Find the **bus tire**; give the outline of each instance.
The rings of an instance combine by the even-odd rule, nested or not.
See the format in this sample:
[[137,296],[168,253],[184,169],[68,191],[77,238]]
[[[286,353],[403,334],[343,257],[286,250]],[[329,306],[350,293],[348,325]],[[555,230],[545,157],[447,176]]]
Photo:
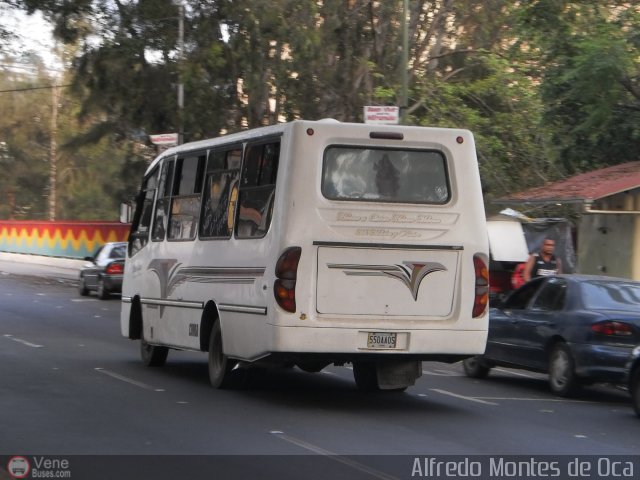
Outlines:
[[323,361],[310,361],[306,362],[301,362],[296,364],[298,368],[308,373],[317,373],[321,371],[328,366],[328,363]]
[[223,342],[220,322],[216,321],[212,328],[209,340],[208,361],[208,369],[211,386],[218,389],[225,389],[233,386],[233,374],[236,373],[232,371],[234,365],[223,352]]
[[353,362],[353,373],[355,382],[358,390],[365,392],[370,392],[379,391],[380,389],[377,378],[377,372],[376,363],[363,361],[364,362]]
[[158,346],[148,344],[144,339],[141,339],[140,345],[141,357],[143,362],[146,366],[153,367],[160,367],[164,365],[166,361],[169,351],[168,347]]

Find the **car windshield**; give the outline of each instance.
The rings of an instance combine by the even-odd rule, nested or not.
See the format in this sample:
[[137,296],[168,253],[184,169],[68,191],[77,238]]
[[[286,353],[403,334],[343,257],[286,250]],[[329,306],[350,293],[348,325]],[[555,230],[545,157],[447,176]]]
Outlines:
[[637,310],[640,306],[640,283],[617,281],[588,281],[582,283],[582,289],[585,307],[589,309],[600,309]]

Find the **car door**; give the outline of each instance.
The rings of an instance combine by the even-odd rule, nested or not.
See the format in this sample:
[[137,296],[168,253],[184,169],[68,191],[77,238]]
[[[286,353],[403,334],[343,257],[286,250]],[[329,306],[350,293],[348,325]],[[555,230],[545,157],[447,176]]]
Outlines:
[[541,286],[544,279],[540,278],[531,281],[512,293],[503,304],[490,310],[488,339],[485,356],[501,362],[520,364],[519,342],[517,331],[519,321]]
[[90,288],[95,289],[99,272],[98,260],[103,253],[105,247],[103,245],[96,251],[93,257],[88,257],[85,259],[91,263],[86,264],[83,274],[85,281],[85,285]]
[[556,277],[551,277],[543,284],[527,308],[520,313],[516,333],[516,343],[522,364],[532,368],[544,370],[547,364],[547,355],[545,347],[549,339],[558,331],[558,327],[561,323],[567,296],[567,280]]

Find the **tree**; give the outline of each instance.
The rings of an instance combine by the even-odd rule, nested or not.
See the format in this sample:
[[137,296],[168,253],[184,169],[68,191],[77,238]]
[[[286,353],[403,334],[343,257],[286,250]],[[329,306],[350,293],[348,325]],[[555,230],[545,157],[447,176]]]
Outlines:
[[[178,43],[178,6],[170,0],[43,0],[15,0],[28,9],[41,9],[56,22],[59,38],[80,43],[73,72],[74,95],[83,101],[67,113],[80,119],[65,134],[67,149],[84,149],[88,165],[95,165],[111,150],[126,153],[114,163],[120,168],[143,168],[148,154],[142,144],[149,133],[177,131],[183,124],[187,141],[285,120],[332,117],[344,121],[361,121],[364,104],[399,104],[401,69],[409,69],[409,122],[417,125],[464,127],[474,131],[486,200],[592,167],[632,159],[638,148],[639,76],[637,56],[639,7],[621,0],[511,2],[507,0],[411,0],[408,25],[410,50],[408,65],[401,65],[402,1],[373,2],[369,0],[274,0],[270,2],[247,0],[187,1],[183,51]],[[183,112],[176,108],[176,86],[183,83],[186,99]],[[74,159],[76,183],[78,189],[83,183]],[[118,182],[124,186],[132,176],[123,176]],[[86,182],[98,182],[100,177],[86,176]]]
[[541,53],[541,95],[545,107],[543,121],[551,127],[551,148],[563,175],[568,175],[595,168],[636,159],[640,144],[640,64],[638,60],[640,38],[637,33],[640,22],[640,8],[631,2],[615,1],[580,2],[540,0],[530,4],[522,13],[522,24],[528,37]]
[[45,89],[36,89],[42,85],[50,85],[50,79],[40,59],[31,55],[31,63],[36,70],[27,73],[9,57],[4,57],[2,62],[5,66],[4,74],[0,78],[0,110],[4,113],[0,118],[0,163],[3,171],[0,177],[0,188],[7,200],[0,205],[0,218],[22,218],[43,219],[47,217],[46,201],[48,196],[48,151],[51,93]]

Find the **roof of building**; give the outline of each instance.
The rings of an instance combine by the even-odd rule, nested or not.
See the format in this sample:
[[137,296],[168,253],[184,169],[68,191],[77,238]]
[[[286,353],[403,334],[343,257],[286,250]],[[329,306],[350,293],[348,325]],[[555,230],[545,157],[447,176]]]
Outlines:
[[586,203],[633,189],[640,188],[640,161],[634,161],[604,168],[581,174],[556,182],[514,193],[498,199],[493,203]]

